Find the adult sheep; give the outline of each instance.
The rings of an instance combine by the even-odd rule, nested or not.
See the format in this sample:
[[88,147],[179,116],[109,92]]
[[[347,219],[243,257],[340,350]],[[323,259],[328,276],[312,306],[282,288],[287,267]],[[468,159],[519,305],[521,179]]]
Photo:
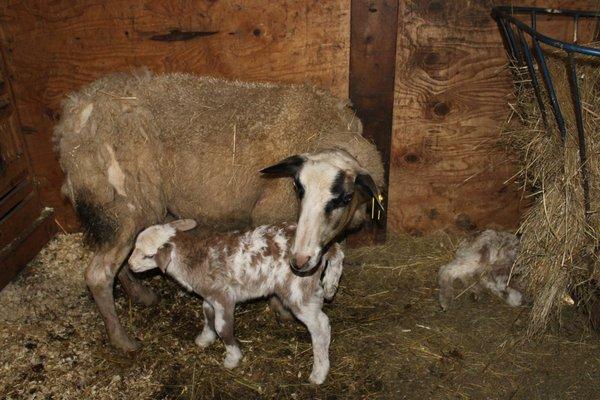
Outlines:
[[[64,103],[61,119],[55,129],[55,139],[65,177],[61,192],[71,200],[81,222],[86,242],[96,251],[85,273],[85,279],[104,320],[110,341],[125,352],[135,350],[140,344],[129,337],[119,322],[114,305],[113,282],[116,274],[132,300],[148,305],[157,302],[157,296],[138,282],[122,264],[131,250],[137,233],[151,225],[162,223],[170,214],[178,218],[193,218],[201,225],[222,230],[295,219],[299,208],[291,185],[284,179],[266,179],[257,171],[271,163],[297,153],[305,154],[285,159],[264,172],[279,175],[296,175],[303,164],[310,164],[314,171],[303,178],[312,202],[329,201],[327,196],[313,191],[329,191],[337,180],[337,189],[353,192],[355,179],[366,192],[376,192],[383,182],[383,169],[380,156],[375,147],[361,136],[362,125],[345,103],[311,86],[244,83],[178,73],[161,75],[142,72],[134,74],[115,74],[100,79],[68,97]],[[328,215],[329,234],[318,231],[312,237],[331,235],[351,224],[356,225],[364,216],[365,195],[359,200],[337,206],[334,220]],[[326,166],[336,159],[334,167],[328,168],[328,182],[318,177],[319,165]],[[344,182],[340,182],[332,168],[344,169]],[[326,215],[312,213],[305,226]],[[304,242],[315,255],[315,239],[308,243],[304,233]],[[299,255],[296,259],[308,260],[309,256]]]

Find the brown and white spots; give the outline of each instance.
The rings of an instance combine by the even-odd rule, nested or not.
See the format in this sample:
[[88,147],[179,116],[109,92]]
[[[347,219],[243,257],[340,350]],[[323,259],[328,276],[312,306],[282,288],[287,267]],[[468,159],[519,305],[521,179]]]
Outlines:
[[291,266],[299,272],[306,272],[315,268],[321,261],[323,250],[342,235],[361,206],[372,198],[379,199],[380,192],[370,176],[349,153],[340,149],[332,149],[315,153],[292,156],[272,166],[265,168],[260,172],[270,175],[293,177],[294,186],[300,203],[300,210],[296,234],[291,249]]
[[184,232],[195,225],[192,220],[179,220],[168,224],[152,226],[140,233],[129,261],[131,270],[139,272],[152,268],[158,268],[170,275],[186,288],[194,291],[203,297],[204,328],[194,341],[198,346],[205,347],[213,343],[217,336],[223,340],[226,350],[226,356],[223,362],[225,368],[235,368],[242,358],[242,353],[233,333],[233,316],[236,303],[252,299],[274,296],[306,325],[311,335],[313,348],[314,364],[309,380],[313,383],[320,384],[325,380],[329,370],[329,356],[330,328],[328,319],[321,309],[325,298],[330,299],[334,296],[342,273],[344,255],[339,244],[335,243],[324,254],[320,263],[313,274],[305,276],[296,275],[289,266],[289,244],[295,232],[293,225],[275,226],[261,226],[250,231],[225,234],[193,234]]
[[458,249],[454,260],[440,268],[438,275],[440,288],[439,297],[440,305],[444,310],[448,308],[454,297],[454,282],[459,279],[466,287],[471,289],[476,293],[486,289],[507,302],[510,306],[519,306],[523,304],[525,299],[519,288],[518,282],[521,271],[515,263],[520,244],[519,238],[515,235],[505,232],[500,232],[492,230],[486,230],[477,236],[474,240],[464,242]]

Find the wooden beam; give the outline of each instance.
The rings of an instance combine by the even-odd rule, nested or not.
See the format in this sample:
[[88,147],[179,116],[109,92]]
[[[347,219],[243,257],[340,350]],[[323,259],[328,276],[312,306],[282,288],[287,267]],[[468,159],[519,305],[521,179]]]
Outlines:
[[[358,117],[362,120],[364,136],[374,142],[381,153],[385,169],[384,205],[387,210],[387,189],[389,178],[389,171],[394,99],[394,86],[398,9],[398,0],[352,0],[351,5],[350,63],[349,78],[349,95]],[[370,235],[374,242],[385,241],[387,216],[385,212],[381,219],[370,224],[366,229],[366,235]]]

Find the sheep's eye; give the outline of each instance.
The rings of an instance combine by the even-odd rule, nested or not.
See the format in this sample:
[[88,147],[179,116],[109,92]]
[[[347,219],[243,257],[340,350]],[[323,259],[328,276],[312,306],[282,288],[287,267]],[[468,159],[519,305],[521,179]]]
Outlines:
[[341,204],[346,205],[347,205],[352,201],[353,197],[353,193],[348,193],[344,195],[342,195],[340,200]]
[[142,258],[146,259],[150,259],[154,257],[156,255],[144,255],[144,257]]
[[335,209],[347,206],[352,200],[353,196],[353,193],[346,193],[331,200],[326,204],[325,209],[326,214],[330,213]]

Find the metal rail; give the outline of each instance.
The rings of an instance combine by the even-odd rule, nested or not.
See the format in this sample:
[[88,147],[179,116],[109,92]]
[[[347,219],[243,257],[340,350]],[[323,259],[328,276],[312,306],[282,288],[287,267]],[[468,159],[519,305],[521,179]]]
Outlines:
[[[577,69],[574,54],[580,54],[600,58],[600,49],[578,45],[579,19],[596,19],[600,22],[600,12],[596,12],[529,7],[498,6],[492,9],[492,16],[498,24],[510,60],[513,64],[526,70],[529,75],[538,104],[544,125],[548,128],[548,118],[538,73],[540,74],[558,130],[559,139],[564,143],[566,136],[566,126],[561,107],[557,98],[552,76],[548,68],[545,55],[542,50],[541,43],[566,53],[572,104],[576,122],[580,168],[584,198],[585,219],[589,220],[590,210],[589,177],[587,166],[587,158],[586,139],[583,120],[583,112],[577,75]],[[568,42],[552,38],[537,31],[537,18],[541,15],[550,16],[573,21],[573,42]],[[529,16],[529,25],[514,16]]]

